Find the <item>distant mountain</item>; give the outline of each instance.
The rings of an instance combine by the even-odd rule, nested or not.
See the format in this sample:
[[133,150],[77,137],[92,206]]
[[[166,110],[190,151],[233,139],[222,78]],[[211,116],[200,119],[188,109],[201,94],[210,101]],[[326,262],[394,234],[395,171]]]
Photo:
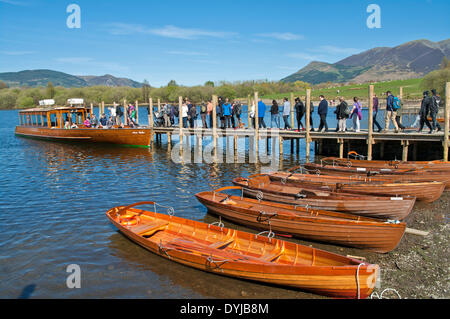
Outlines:
[[117,78],[111,75],[106,74],[108,75],[100,76],[77,76],[80,78],[86,81],[89,87],[90,86],[104,86],[119,87],[124,86],[138,88],[142,87],[142,84],[138,82],[125,78]]
[[117,78],[111,75],[97,76],[76,76],[61,72],[50,70],[25,70],[27,71],[14,72],[0,73],[0,80],[6,83],[11,87],[29,86],[30,87],[47,86],[48,82],[52,82],[53,86],[60,86],[68,88],[73,87],[104,86],[118,87],[119,86],[126,86],[138,88],[143,86],[142,84],[126,78]]
[[344,59],[334,64],[314,61],[299,71],[281,80],[285,82],[305,81],[314,84],[326,82],[356,82],[396,80],[421,77],[432,71],[438,69],[440,64],[445,56],[450,58],[450,39],[438,42],[434,42],[427,40],[417,40],[406,43],[393,48],[383,47],[378,47]]

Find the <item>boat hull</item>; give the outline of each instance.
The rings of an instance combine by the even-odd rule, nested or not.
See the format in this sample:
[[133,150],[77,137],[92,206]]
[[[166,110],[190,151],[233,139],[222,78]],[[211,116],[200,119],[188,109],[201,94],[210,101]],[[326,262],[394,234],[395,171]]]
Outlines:
[[394,183],[387,181],[374,181],[370,178],[360,179],[351,179],[347,177],[330,176],[326,175],[300,174],[292,174],[285,172],[277,172],[269,175],[271,179],[277,181],[283,181],[290,185],[301,187],[311,186],[314,187],[328,187],[332,191],[346,192],[348,193],[374,195],[412,196],[416,197],[418,201],[423,201],[429,203],[436,201],[441,197],[445,189],[445,184],[441,182],[420,182],[398,183]]
[[266,184],[258,184],[243,178],[234,179],[232,184],[242,187],[245,195],[252,198],[258,198],[270,201],[295,205],[328,211],[334,211],[376,218],[386,219],[403,220],[410,214],[414,206],[416,199],[415,197],[405,197],[371,196],[367,195],[325,192],[321,191],[320,192],[329,194],[329,196],[318,196],[308,195],[304,198],[296,197],[297,191],[292,191],[293,187],[288,191],[288,187],[271,187]]
[[53,128],[55,129],[40,127],[18,126],[15,131],[15,135],[29,138],[50,140],[53,141],[79,142],[94,143],[103,143],[134,146],[147,147],[150,145],[151,137],[151,130],[147,128],[145,129],[134,129],[130,128],[116,129],[89,129],[85,128],[77,129],[65,129]]
[[[299,209],[289,205],[271,203],[266,201],[260,202],[252,199],[233,196],[224,202],[225,195],[211,192],[203,192],[196,195],[197,199],[206,207],[210,213],[220,216],[235,223],[261,230],[271,230],[277,233],[292,235],[298,238],[358,248],[381,253],[386,253],[395,249],[403,237],[406,227],[405,223],[394,224],[374,219],[367,219],[356,218],[351,215],[329,212]],[[274,216],[270,218],[260,218],[263,216]],[[261,214],[262,210],[265,214]]]
[[[173,216],[169,216],[125,207],[119,207],[109,210],[106,214],[110,221],[128,238],[148,250],[160,256],[175,262],[204,271],[236,278],[296,288],[322,295],[339,298],[367,298],[374,289],[379,271],[378,265],[373,265],[350,258],[305,246],[234,230],[206,224]],[[139,215],[141,220],[140,224],[126,227],[122,225],[117,214],[125,209],[127,214]],[[268,260],[264,258],[267,249],[274,249],[282,252],[279,256]],[[145,234],[139,231],[140,227],[156,225],[157,229]],[[225,247],[211,248],[211,245],[216,245],[229,240],[233,243]]]

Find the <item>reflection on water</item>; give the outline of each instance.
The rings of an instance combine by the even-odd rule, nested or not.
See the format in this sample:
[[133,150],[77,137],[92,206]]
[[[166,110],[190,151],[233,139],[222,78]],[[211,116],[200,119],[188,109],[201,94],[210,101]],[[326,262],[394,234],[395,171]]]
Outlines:
[[[294,290],[267,286],[218,276],[179,265],[152,254],[126,239],[107,220],[104,213],[111,207],[149,200],[174,207],[177,216],[212,223],[218,218],[207,215],[206,210],[194,197],[194,193],[231,185],[232,178],[259,173],[263,166],[259,164],[175,164],[170,159],[170,151],[165,143],[150,149],[58,143],[18,138],[14,136],[17,111],[1,111],[0,116],[0,161],[1,169],[0,187],[2,194],[0,201],[0,298],[181,298],[293,298],[316,297]],[[69,264],[78,264],[81,268],[81,289],[67,289],[66,284],[67,274],[66,269]],[[289,155],[287,149],[282,165],[287,168],[298,164],[304,155]],[[241,229],[246,229],[227,223],[226,225]]]

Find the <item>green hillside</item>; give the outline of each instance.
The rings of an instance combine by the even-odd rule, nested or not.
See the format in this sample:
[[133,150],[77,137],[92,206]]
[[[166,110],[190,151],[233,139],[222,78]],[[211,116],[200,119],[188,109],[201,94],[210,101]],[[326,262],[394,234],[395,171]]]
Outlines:
[[48,82],[52,82],[54,86],[71,87],[86,87],[88,82],[78,77],[61,72],[54,71],[50,70],[26,70],[24,71],[16,72],[0,73],[0,80],[6,83],[11,87],[20,87],[25,86],[32,87],[47,86]]

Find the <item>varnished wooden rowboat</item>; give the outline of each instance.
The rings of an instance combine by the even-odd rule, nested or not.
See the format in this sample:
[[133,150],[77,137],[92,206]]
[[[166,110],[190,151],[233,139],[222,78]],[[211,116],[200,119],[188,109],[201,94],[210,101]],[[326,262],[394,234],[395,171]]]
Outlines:
[[386,253],[396,248],[404,234],[406,227],[406,223],[397,223],[347,214],[313,209],[291,205],[262,201],[241,196],[233,196],[221,193],[227,190],[236,189],[242,191],[241,187],[224,187],[215,191],[203,192],[196,195],[197,199],[208,208],[209,212],[225,218],[235,223],[263,230],[269,230],[273,235],[273,232],[292,235],[304,239],[360,248],[381,253]]
[[369,217],[386,219],[403,220],[410,214],[414,206],[416,197],[373,196],[357,194],[342,193],[338,193],[310,188],[302,188],[286,185],[279,182],[273,181],[267,176],[259,176],[249,179],[240,177],[233,180],[234,185],[242,187],[246,196],[271,201],[308,207],[316,209],[341,212]]
[[375,180],[370,177],[365,176],[348,177],[325,175],[305,174],[293,173],[289,172],[274,172],[269,175],[272,180],[281,182],[298,187],[315,187],[328,189],[334,192],[344,192],[356,194],[378,195],[413,196],[418,200],[430,203],[438,200],[441,196],[445,188],[445,184],[441,182],[391,182],[388,180]]
[[321,160],[321,164],[335,165],[349,167],[361,167],[377,169],[380,168],[398,169],[402,170],[406,169],[408,170],[412,169],[416,169],[432,171],[446,171],[450,170],[450,162],[438,161],[409,161],[405,162],[401,161],[380,161],[374,160],[370,161],[366,160],[356,159],[349,158],[345,159],[341,159],[337,157],[327,157],[322,159]]
[[181,218],[134,208],[140,205],[156,205],[152,202],[144,202],[122,207],[111,208],[106,214],[109,219],[125,236],[146,249],[167,259],[198,269],[213,273],[249,280],[297,288],[314,293],[338,298],[367,298],[373,290],[379,270],[378,265],[373,265],[354,259],[293,243],[235,230]]
[[307,171],[310,173],[318,175],[323,174],[337,176],[370,176],[372,180],[379,180],[377,179],[399,182],[424,182],[435,181],[445,183],[446,190],[450,190],[450,171],[438,171],[416,170],[381,168],[374,169],[361,167],[347,167],[341,166],[323,165],[312,163],[308,163],[304,165]]

